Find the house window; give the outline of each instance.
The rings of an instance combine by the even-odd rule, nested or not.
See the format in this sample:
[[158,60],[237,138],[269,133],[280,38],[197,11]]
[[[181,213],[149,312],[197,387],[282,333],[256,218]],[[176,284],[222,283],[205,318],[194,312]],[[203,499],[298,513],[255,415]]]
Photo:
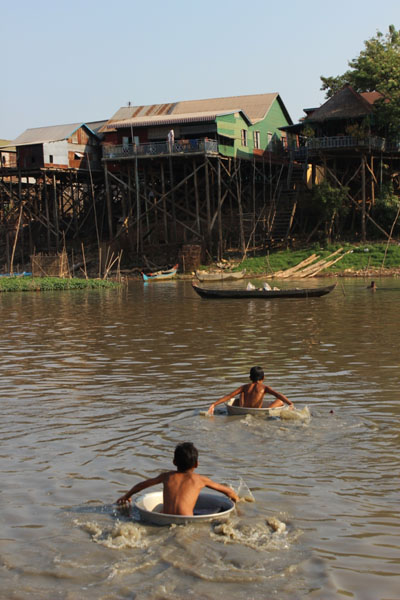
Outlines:
[[272,138],[272,134],[273,133],[269,132],[267,134],[267,148],[270,149],[271,147]]
[[261,145],[260,144],[260,131],[254,131],[253,134],[254,148],[256,149],[260,149]]
[[52,165],[53,161],[53,155],[49,155],[49,163],[51,163]]
[[247,147],[247,130],[243,129],[241,131],[241,145]]

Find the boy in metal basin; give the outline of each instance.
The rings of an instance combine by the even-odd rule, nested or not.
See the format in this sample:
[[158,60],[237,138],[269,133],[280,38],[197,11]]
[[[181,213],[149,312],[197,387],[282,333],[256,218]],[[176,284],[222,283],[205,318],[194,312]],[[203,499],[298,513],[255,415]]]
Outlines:
[[194,508],[200,492],[205,486],[220,492],[229,497],[232,501],[237,502],[239,498],[233,489],[213,481],[207,477],[198,474],[194,472],[198,465],[198,452],[195,446],[190,442],[184,442],[176,446],[174,455],[173,464],[177,467],[177,471],[171,471],[161,474],[155,478],[149,479],[135,485],[126,493],[117,500],[117,504],[123,505],[131,502],[131,496],[136,493],[151,486],[163,483],[163,513],[174,515],[179,515],[192,516]]
[[211,415],[214,413],[214,409],[217,405],[228,401],[238,395],[240,396],[239,402],[239,406],[254,408],[261,408],[263,405],[263,398],[266,392],[276,397],[276,400],[272,401],[268,406],[268,408],[275,408],[282,407],[286,403],[290,409],[294,409],[294,404],[284,395],[263,384],[264,376],[264,372],[260,366],[253,366],[250,371],[250,377],[251,383],[247,384],[241,386],[231,393],[221,398],[212,404],[207,413]]

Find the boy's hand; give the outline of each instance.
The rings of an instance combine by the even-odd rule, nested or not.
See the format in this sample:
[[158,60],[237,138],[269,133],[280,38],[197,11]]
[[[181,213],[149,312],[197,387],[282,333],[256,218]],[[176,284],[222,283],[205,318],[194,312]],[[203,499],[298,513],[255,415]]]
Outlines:
[[234,490],[232,490],[232,493],[230,495],[231,500],[236,503],[237,502],[241,501],[240,500],[239,496],[238,496]]
[[116,503],[119,505],[124,505],[128,503],[130,504],[131,502],[131,497],[126,493],[117,500]]
[[214,404],[212,404],[209,409],[208,408],[207,414],[212,415],[214,414]]

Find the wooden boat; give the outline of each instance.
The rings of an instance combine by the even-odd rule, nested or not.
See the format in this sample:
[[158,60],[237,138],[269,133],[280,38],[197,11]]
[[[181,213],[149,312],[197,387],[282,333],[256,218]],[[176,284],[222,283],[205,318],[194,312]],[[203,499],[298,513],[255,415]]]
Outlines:
[[170,279],[176,275],[179,265],[177,264],[170,269],[146,274],[142,272],[143,281],[160,280]]
[[201,492],[196,503],[193,516],[178,515],[173,515],[162,513],[163,501],[163,491],[154,491],[146,494],[138,498],[134,504],[140,515],[141,520],[158,525],[183,524],[196,522],[208,522],[217,519],[226,519],[235,508],[234,502],[224,495],[220,494]]
[[288,410],[286,405],[282,407],[272,408],[268,408],[270,401],[264,399],[263,404],[261,408],[255,408],[239,406],[239,398],[230,399],[226,404],[228,414],[233,415],[245,415],[249,414],[255,416],[263,416],[280,417],[282,410]]
[[217,288],[205,288],[198,286],[192,282],[193,289],[203,298],[228,299],[258,298],[268,300],[282,298],[310,298],[323,296],[330,293],[336,286],[335,284],[329,286],[310,288],[299,288],[275,290],[261,290],[255,289],[253,290],[225,288],[227,289]]
[[10,273],[0,274],[0,277],[11,277],[9,278],[16,277],[25,277],[32,276],[32,273],[30,272],[25,272],[25,271],[21,273]]
[[210,281],[233,280],[239,280],[243,278],[246,272],[246,270],[236,272],[230,271],[223,271],[213,272],[201,271],[197,270],[196,275],[197,279],[202,282],[205,281]]

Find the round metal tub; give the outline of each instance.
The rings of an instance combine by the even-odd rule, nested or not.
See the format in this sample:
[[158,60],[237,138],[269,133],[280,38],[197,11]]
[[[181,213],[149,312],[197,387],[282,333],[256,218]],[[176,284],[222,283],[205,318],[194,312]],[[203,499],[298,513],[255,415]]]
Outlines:
[[279,417],[282,411],[285,410],[285,407],[272,408],[268,408],[269,401],[265,400],[263,402],[263,406],[260,408],[254,408],[238,406],[239,399],[231,399],[226,403],[228,414],[233,415],[244,415],[248,414],[253,415],[257,415]]
[[198,522],[208,522],[217,519],[223,519],[228,517],[235,507],[234,502],[229,498],[223,495],[204,492],[201,492],[196,503],[193,516],[177,515],[173,515],[162,513],[163,501],[163,491],[155,491],[144,495],[138,498],[134,505],[139,512],[141,520],[147,522],[160,525],[179,524]]

